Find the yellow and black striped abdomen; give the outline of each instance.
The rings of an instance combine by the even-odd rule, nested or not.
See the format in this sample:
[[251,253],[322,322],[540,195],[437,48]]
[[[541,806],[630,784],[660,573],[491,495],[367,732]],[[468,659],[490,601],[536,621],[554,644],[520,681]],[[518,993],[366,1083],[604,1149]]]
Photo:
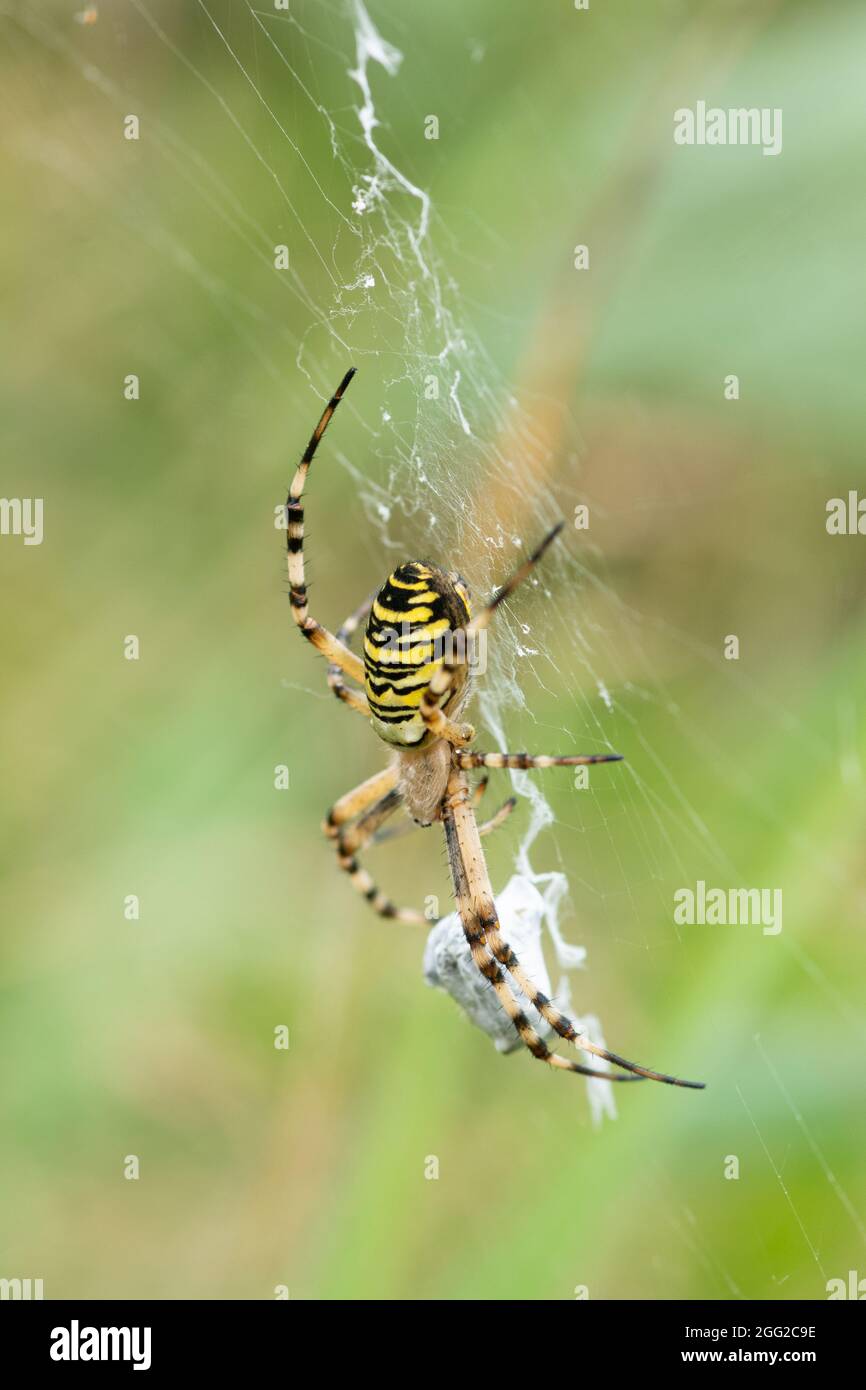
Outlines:
[[[388,743],[402,747],[416,747],[425,741],[426,729],[418,710],[423,692],[450,649],[449,634],[464,626],[470,617],[467,587],[457,574],[447,574],[431,565],[416,561],[401,564],[389,577],[373,601],[364,639],[365,685],[375,731]],[[453,704],[457,691],[447,702]]]

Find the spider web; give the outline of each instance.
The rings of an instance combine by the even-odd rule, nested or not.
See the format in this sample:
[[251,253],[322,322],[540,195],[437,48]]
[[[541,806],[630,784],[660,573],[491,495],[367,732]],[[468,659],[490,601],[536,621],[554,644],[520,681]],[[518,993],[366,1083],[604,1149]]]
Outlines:
[[[298,444],[350,362],[362,370],[328,439],[328,462],[343,469],[347,506],[363,517],[369,589],[402,557],[423,556],[461,568],[477,597],[489,594],[551,526],[587,503],[595,519],[602,507],[583,487],[580,421],[566,415],[555,432],[545,422],[562,410],[561,392],[526,370],[510,340],[526,341],[526,324],[508,318],[494,301],[474,302],[461,284],[487,249],[505,265],[497,229],[482,206],[451,208],[432,197],[417,149],[400,148],[397,128],[423,130],[427,114],[415,85],[424,65],[408,8],[388,0],[292,0],[286,12],[265,0],[123,0],[99,5],[99,23],[85,23],[86,0],[37,5],[0,0],[12,49],[29,41],[78,73],[83,90],[118,119],[136,110],[146,125],[148,154],[164,176],[160,197],[111,179],[114,153],[89,170],[74,136],[92,133],[77,112],[68,113],[69,138],[46,139],[12,107],[22,93],[7,95],[11,131],[24,152],[94,199],[207,298],[236,338],[239,351],[272,385],[284,476],[290,476],[285,410],[286,384],[300,382],[290,435]],[[679,744],[703,776],[778,827],[778,813],[747,766],[741,768],[664,682],[678,661],[659,662],[659,645],[692,667],[707,668],[740,705],[788,734],[790,759],[832,761],[838,749],[815,728],[807,729],[712,649],[624,599],[616,564],[591,529],[566,531],[533,577],[498,615],[488,648],[488,668],[469,712],[481,746],[551,752],[626,751],[626,763],[592,770],[587,788],[571,791],[568,771],[510,775],[521,804],[498,845],[516,842],[510,876],[527,901],[541,894],[524,937],[516,916],[504,924],[532,963],[535,928],[543,926],[560,973],[583,962],[583,941],[603,942],[610,975],[626,958],[647,960],[681,945],[671,908],[671,888],[694,879],[694,867],[725,884],[744,877],[656,748]],[[798,1100],[756,1038],[757,1056],[862,1248],[864,1223],[834,1172],[834,1142],[808,1126]],[[744,1131],[753,1131],[823,1284],[816,1214],[795,1207],[800,1198],[766,1143],[767,1122],[750,1096],[737,1089]],[[778,944],[790,952],[826,1014],[862,1036],[862,1020],[792,935]],[[162,113],[157,68],[197,90],[212,131]],[[669,1226],[702,1263],[716,1265],[689,1212],[668,1201]],[[192,206],[217,229],[236,260],[259,270],[233,279],[190,216]],[[845,776],[858,783],[854,696],[840,711]],[[465,84],[485,55],[470,33],[448,39]],[[594,977],[571,977],[577,1014],[590,1027]],[[643,515],[639,490],[625,477],[617,517],[637,524]],[[339,563],[322,524],[317,524],[310,568]],[[808,864],[822,890],[834,886],[838,868],[812,850]],[[611,1023],[609,1042],[650,1065],[689,1062],[627,1047]],[[614,1114],[611,1086],[588,1082],[593,1114]],[[505,912],[509,877],[495,848],[493,886]],[[275,272],[274,246],[289,246],[289,268]],[[741,1296],[725,1269],[717,1269],[719,1287]],[[287,634],[290,670],[299,664]],[[552,972],[563,1003],[567,985]],[[344,614],[320,613],[333,626]],[[362,595],[346,591],[346,609]]]
[[[127,0],[128,44],[153,41],[207,94],[220,138],[242,149],[251,186],[267,190],[279,215],[267,226],[215,156],[145,103],[142,112],[170,179],[182,179],[267,275],[260,298],[241,298],[158,207],[139,208],[141,233],[190,275],[218,305],[246,350],[281,387],[287,370],[260,347],[260,329],[277,324],[309,393],[310,421],[351,362],[360,368],[365,396],[378,402],[378,419],[359,407],[357,384],[341,409],[342,432],[327,442],[366,518],[370,575],[380,578],[389,562],[415,554],[460,567],[478,597],[492,592],[549,528],[587,500],[580,486],[580,437],[577,422],[567,421],[564,458],[538,423],[552,403],[533,389],[515,391],[513,366],[492,357],[451,267],[469,255],[397,146],[388,115],[412,103],[412,77],[421,57],[404,54],[360,0],[293,0],[290,9],[218,0],[196,0],[198,27],[192,38],[188,16],[143,0]],[[488,650],[488,668],[471,710],[480,746],[555,752],[614,752],[624,730],[641,755],[615,769],[595,768],[565,820],[557,818],[541,775],[511,773],[525,825],[515,853],[514,876],[542,893],[544,922],[562,969],[581,964],[580,915],[588,912],[631,946],[648,951],[647,906],[660,907],[670,921],[669,883],[689,881],[684,851],[699,846],[704,864],[729,877],[735,873],[724,851],[640,732],[647,707],[719,769],[724,761],[670,698],[644,645],[645,618],[620,599],[589,531],[571,530],[499,616]],[[40,42],[69,61],[118,110],[130,109],[131,89],[89,57],[74,35],[26,10],[16,18]],[[603,878],[580,848],[601,834],[609,843],[607,863],[616,865],[619,836],[632,836],[644,868],[643,877]],[[589,1082],[594,1111],[614,1113],[610,1086]],[[539,697],[556,693],[559,716],[539,721],[533,712]],[[388,30],[411,42],[411,26],[393,6]],[[287,245],[290,262],[274,283],[274,246]],[[466,66],[484,59],[479,47],[466,43]],[[716,657],[689,641],[691,655],[708,661]],[[284,296],[300,333],[285,325]],[[489,316],[489,337],[501,337],[502,326]],[[304,113],[302,142],[295,136],[297,112]],[[420,107],[412,116],[421,131],[427,115]],[[480,236],[495,236],[479,214]]]
[[[306,334],[298,345],[297,364],[320,400],[349,359],[378,366],[382,418],[369,440],[363,469],[335,450],[355,485],[380,550],[458,559],[477,593],[490,592],[547,529],[581,498],[575,483],[546,481],[551,461],[533,423],[533,401],[519,401],[473,326],[458,285],[443,263],[439,247],[453,248],[448,227],[425,190],[403,171],[389,131],[387,113],[404,56],[377,28],[362,0],[335,9],[333,58],[354,87],[348,112],[333,117],[317,102],[332,154],[343,175],[343,192],[330,207],[335,222],[330,261],[340,268],[334,284],[326,273]],[[494,745],[504,750],[517,712],[532,730],[532,691],[540,687],[568,688],[574,700],[561,727],[538,729],[533,746],[573,748],[575,722],[585,731],[580,751],[610,750],[617,711],[638,731],[641,703],[667,699],[654,682],[636,687],[630,680],[640,617],[627,612],[597,573],[599,556],[568,542],[553,550],[531,582],[548,599],[594,588],[596,616],[591,628],[575,623],[568,600],[532,606],[532,619],[521,619],[522,595],[501,618],[491,646],[491,664],[475,706]],[[503,910],[503,926],[522,958],[543,968],[536,938],[546,929],[561,971],[583,964],[585,951],[567,942],[559,919],[570,889],[563,869],[537,870],[533,854],[537,837],[550,833],[560,862],[571,854],[556,831],[556,818],[538,777],[513,772],[510,780],[529,810],[510,887],[520,896],[534,887],[537,910],[526,917]],[[697,838],[719,855],[699,817],[675,792],[666,805],[632,769],[617,814],[610,817],[596,796],[592,814],[613,839],[622,811],[651,825],[642,829],[648,876],[660,883],[683,838]],[[250,19],[285,66],[286,74],[314,101],[286,50],[287,31],[304,36],[303,6],[285,19],[251,8]],[[447,989],[502,1047],[501,1009],[490,990],[486,1016],[472,988],[472,969],[450,971]],[[611,1086],[587,1080],[593,1119],[616,1114]],[[435,934],[438,942],[450,942],[452,966],[470,964],[454,917]],[[580,1022],[603,1043],[599,1020],[581,1008]],[[562,974],[554,995],[564,1008],[570,1005],[569,981]],[[627,883],[629,925],[639,922],[639,909]],[[616,654],[627,628],[631,646],[625,665]],[[549,1032],[531,1007],[526,1009],[541,1033]],[[593,896],[604,898],[604,887],[584,881]],[[371,478],[370,459],[376,460],[378,480]],[[442,968],[427,974],[442,984]]]

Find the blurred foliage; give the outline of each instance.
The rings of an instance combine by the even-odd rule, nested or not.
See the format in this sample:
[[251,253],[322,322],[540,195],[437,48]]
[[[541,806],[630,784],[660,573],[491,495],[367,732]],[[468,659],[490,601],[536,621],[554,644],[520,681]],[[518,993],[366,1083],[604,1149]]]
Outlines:
[[[502,375],[565,394],[581,495],[592,501],[599,574],[640,632],[640,659],[626,645],[611,734],[646,793],[612,772],[586,808],[566,777],[549,788],[559,824],[538,856],[565,867],[574,888],[569,934],[590,949],[576,995],[623,1053],[709,1081],[702,1095],[643,1085],[618,1094],[619,1119],[592,1131],[582,1090],[519,1055],[502,1059],[421,976],[422,937],[374,919],[336,871],[318,825],[326,805],[382,763],[378,744],[326,694],[323,669],[292,632],[273,509],[316,415],[316,399],[294,364],[312,315],[245,246],[208,169],[319,291],[335,233],[326,197],[311,197],[305,159],[326,193],[340,189],[321,118],[237,3],[100,2],[97,24],[75,22],[79,1],[2,5],[2,163],[7,251],[0,278],[7,332],[5,495],[46,498],[44,545],[3,538],[3,1043],[7,1092],[0,1146],[0,1274],[44,1278],[47,1297],[267,1298],[283,1282],[296,1298],[570,1298],[582,1283],[594,1298],[823,1298],[826,1279],[864,1268],[863,1084],[864,539],[827,537],[825,499],[864,487],[863,60],[866,12],[854,3],[617,4],[372,3],[374,22],[406,56],[397,78],[374,72],[384,147],[435,200],[437,247]],[[344,471],[320,466],[308,513],[316,614],[335,625],[382,576],[384,565]],[[280,39],[310,93],[356,141],[348,7],[301,5],[303,28]],[[717,883],[783,887],[786,923],[776,939],[753,928],[672,928],[672,887],[715,875]],[[784,109],[784,152],[774,160],[753,149],[675,149],[670,114],[698,100]],[[375,853],[374,874],[398,901],[448,891],[439,837],[432,831]],[[546,680],[510,740],[515,747],[582,738],[567,688]],[[374,362],[333,431],[362,475],[382,367]],[[494,885],[507,877],[524,805],[490,850]],[[301,211],[305,237],[230,114],[271,160]],[[619,609],[588,594],[579,621],[602,621],[616,647]],[[160,140],[122,141],[119,123],[131,109]],[[277,130],[234,57],[259,84],[297,150]],[[589,277],[569,271],[577,241],[593,244]],[[742,642],[736,671],[720,657],[727,632]],[[122,659],[124,634],[141,635],[141,661]],[[141,402],[122,399],[126,373],[141,375]],[[290,765],[291,791],[274,792],[273,767]],[[726,373],[740,374],[741,400],[722,399]],[[141,921],[124,921],[123,898],[141,895]],[[443,120],[439,142],[422,138],[428,111]],[[122,1179],[128,1153],[140,1155],[141,1181]],[[271,1044],[278,1023],[292,1032],[288,1054]],[[726,1155],[739,1156],[740,1180],[724,1180]],[[439,1181],[423,1178],[428,1154],[439,1156]],[[718,850],[708,864],[696,820]]]

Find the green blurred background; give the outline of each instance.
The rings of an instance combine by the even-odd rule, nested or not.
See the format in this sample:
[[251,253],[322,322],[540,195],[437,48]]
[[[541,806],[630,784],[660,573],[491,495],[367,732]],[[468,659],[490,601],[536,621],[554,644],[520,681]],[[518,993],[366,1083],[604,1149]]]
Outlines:
[[[371,21],[405,55],[397,73],[370,66],[383,151],[434,200],[429,246],[453,313],[484,351],[462,357],[471,441],[442,404],[427,482],[411,473],[418,343],[437,349],[429,289],[406,257],[405,227],[377,244],[353,231],[352,188],[369,171],[351,78],[358,13],[338,0],[256,20],[245,3],[101,0],[93,23],[83,2],[1,5],[5,495],[45,498],[45,543],[2,537],[3,881],[0,1276],[43,1277],[47,1297],[270,1298],[281,1284],[296,1298],[571,1298],[580,1284],[595,1298],[824,1298],[827,1279],[866,1272],[863,1049],[865,540],[826,535],[825,501],[864,486],[864,10],[844,3],[595,4],[372,0]],[[512,603],[503,648],[527,625],[548,657],[517,669],[528,707],[507,712],[508,744],[550,752],[616,746],[629,760],[575,792],[568,773],[544,775],[557,822],[533,847],[533,863],[566,871],[572,892],[565,930],[590,953],[574,993],[622,1053],[709,1082],[702,1095],[646,1085],[618,1092],[619,1118],[593,1129],[582,1084],[495,1050],[421,976],[423,933],[376,920],[335,869],[318,822],[335,797],[381,765],[384,748],[326,693],[323,668],[293,632],[274,512],[320,406],[351,357],[362,368],[311,477],[307,506],[314,614],[334,626],[382,579],[398,551],[428,553],[430,497],[441,502],[440,540],[481,590],[511,559],[477,542],[470,511],[531,541],[553,514],[587,502],[593,522],[547,571],[553,603],[530,590]],[[671,112],[696,101],[783,108],[784,150],[676,148]],[[672,892],[696,881],[783,889],[784,929],[673,926]],[[371,853],[374,875],[399,902],[449,892],[437,831]],[[525,800],[489,849],[494,887],[507,881],[529,812]],[[384,302],[346,289],[374,263]],[[491,442],[512,392],[525,413]],[[571,269],[575,244],[590,244],[590,271]],[[141,115],[140,141],[121,138],[127,113]],[[285,242],[292,272],[275,271],[272,246]],[[740,662],[722,660],[726,634],[740,636]],[[126,374],[140,375],[141,400],[123,399]],[[140,921],[124,919],[127,894],[141,896]],[[128,633],[141,638],[140,661],[123,659]],[[290,767],[290,790],[274,790],[275,765]],[[740,376],[740,401],[722,395],[729,372]],[[140,1180],[123,1178],[127,1154],[139,1155]],[[287,1053],[272,1046],[278,1024],[291,1030]],[[390,311],[417,301],[421,323]]]

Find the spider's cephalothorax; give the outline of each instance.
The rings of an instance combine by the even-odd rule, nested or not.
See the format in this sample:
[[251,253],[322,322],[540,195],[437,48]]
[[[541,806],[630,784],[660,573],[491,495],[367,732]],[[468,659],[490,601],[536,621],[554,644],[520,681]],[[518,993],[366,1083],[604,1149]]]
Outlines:
[[[420,711],[422,696],[445,659],[454,656],[454,635],[462,632],[470,618],[469,596],[465,583],[457,573],[448,574],[428,563],[412,561],[401,564],[389,577],[372,602],[364,639],[365,687],[374,730],[386,742],[401,749],[417,748],[433,739]],[[464,665],[442,707],[452,713],[465,696],[469,666]]]
[[[415,910],[395,907],[375,885],[357,856],[376,839],[384,822],[402,807],[420,825],[442,822],[456,900],[472,960],[493,991],[531,1054],[554,1068],[613,1081],[653,1080],[700,1089],[703,1083],[690,1082],[635,1064],[590,1040],[534,984],[503,937],[482,851],[481,837],[501,825],[515,805],[512,797],[480,827],[474,813],[486,785],[486,778],[472,791],[466,773],[475,768],[543,768],[619,761],[618,753],[558,756],[481,752],[468,748],[475,736],[471,725],[455,721],[469,695],[469,676],[478,637],[486,630],[500,604],[509,599],[562,528],[557,525],[487,604],[472,616],[467,586],[459,575],[415,560],[398,566],[375,597],[362,605],[334,635],[309,615],[304,563],[304,484],[321,437],[355,371],[351,369],[326,406],[298,466],[286,501],[289,595],[293,617],[301,633],[329,663],[328,682],[335,695],[371,723],[376,733],[397,751],[391,764],[339,799],[328,812],[323,829],[336,846],[338,862],[356,888],[383,917],[430,925],[429,919]],[[553,1052],[529,1021],[518,996],[527,999],[553,1033],[579,1049],[627,1071],[627,1076],[599,1070]],[[363,663],[349,647],[353,635],[366,618]]]

